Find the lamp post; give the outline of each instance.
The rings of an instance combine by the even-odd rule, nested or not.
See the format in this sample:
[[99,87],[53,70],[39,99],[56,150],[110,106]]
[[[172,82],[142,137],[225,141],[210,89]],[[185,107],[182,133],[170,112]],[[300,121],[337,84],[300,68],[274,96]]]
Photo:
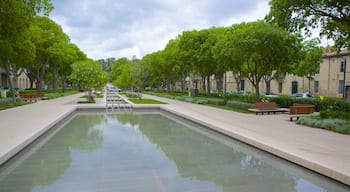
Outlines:
[[343,82],[344,80],[343,87],[343,99],[346,99],[346,58],[345,58],[341,61],[343,64]]

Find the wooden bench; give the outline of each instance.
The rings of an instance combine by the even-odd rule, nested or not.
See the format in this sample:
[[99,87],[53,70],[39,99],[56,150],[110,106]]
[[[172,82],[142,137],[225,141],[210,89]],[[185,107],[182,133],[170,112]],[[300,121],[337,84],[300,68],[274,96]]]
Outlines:
[[27,102],[37,102],[37,101],[42,99],[44,96],[44,94],[42,93],[34,93],[30,94],[20,94],[21,99]]
[[284,108],[277,108],[277,106],[275,102],[257,102],[254,109],[248,109],[248,110],[256,113],[257,116],[260,112],[262,114],[266,113],[269,114],[271,113],[276,114],[278,112],[283,112],[281,113],[288,112],[288,109]]
[[287,115],[290,119],[290,121],[293,121],[293,118],[296,118],[297,121],[300,117],[316,115],[314,112],[315,112],[315,107],[314,105],[306,104],[300,104],[296,103],[292,106],[290,107],[289,114]]

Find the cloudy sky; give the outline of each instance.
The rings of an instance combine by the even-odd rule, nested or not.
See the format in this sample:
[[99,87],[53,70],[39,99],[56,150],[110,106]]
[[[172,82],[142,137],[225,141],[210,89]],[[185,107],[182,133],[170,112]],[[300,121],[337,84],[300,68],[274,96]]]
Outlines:
[[145,55],[164,48],[167,42],[183,32],[188,30],[209,28],[215,26],[229,26],[236,23],[259,20],[263,18],[269,11],[268,0],[51,0],[56,8],[51,15],[52,19],[57,22],[70,37],[72,42],[77,45],[92,59],[104,59],[112,57],[118,58],[123,57],[131,58],[134,55],[140,58]]

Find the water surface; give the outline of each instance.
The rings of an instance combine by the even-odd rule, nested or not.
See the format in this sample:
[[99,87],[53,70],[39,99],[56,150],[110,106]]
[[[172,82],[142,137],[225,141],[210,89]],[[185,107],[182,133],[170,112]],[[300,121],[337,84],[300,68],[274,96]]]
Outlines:
[[35,192],[48,191],[134,191],[139,192],[152,191],[183,192],[187,191],[210,192],[243,192],[247,191],[272,192],[297,192],[350,191],[349,187],[341,184],[234,140],[217,133],[190,123],[185,123],[172,117],[157,113],[142,114],[138,113],[124,113],[120,114],[78,114],[70,121],[44,139],[40,139],[33,147],[0,169],[0,191],[31,191]]

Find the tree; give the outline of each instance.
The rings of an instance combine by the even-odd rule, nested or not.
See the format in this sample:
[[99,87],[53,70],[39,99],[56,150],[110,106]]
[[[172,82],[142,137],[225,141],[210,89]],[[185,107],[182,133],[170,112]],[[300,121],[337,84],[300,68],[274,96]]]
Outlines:
[[52,47],[48,48],[48,53],[51,60],[50,64],[52,65],[51,69],[53,73],[53,92],[57,92],[58,82],[58,77],[61,76],[62,84],[62,88],[64,92],[66,88],[67,78],[71,71],[71,64],[75,61],[84,60],[86,59],[86,55],[80,51],[80,49],[74,44],[68,42],[62,41],[55,43]]
[[170,40],[166,46],[163,52],[163,57],[165,58],[161,61],[165,61],[160,65],[161,73],[164,77],[166,80],[167,89],[167,93],[170,94],[172,84],[175,84],[175,82],[178,78],[177,74],[179,73],[179,64],[180,60],[178,58],[178,40]]
[[[207,91],[208,97],[210,94],[210,76],[215,73],[216,64],[212,50],[212,48],[216,42],[213,38],[209,38],[213,30],[209,29],[198,31],[195,30],[185,32],[180,36],[179,47],[182,53],[182,57],[186,58],[188,63],[192,66],[191,68],[196,72],[201,75],[203,82],[203,89]],[[207,83],[204,83],[206,79]],[[207,87],[204,86],[207,85]]]
[[295,75],[306,77],[309,81],[309,92],[310,90],[310,84],[311,80],[313,80],[315,75],[319,72],[320,65],[322,62],[322,56],[323,52],[321,48],[318,47],[319,43],[319,39],[310,39],[312,40],[305,41],[303,44],[303,50],[302,48],[303,56],[303,60],[297,65],[295,67],[291,73]]
[[112,66],[111,77],[113,84],[120,88],[126,89],[130,87],[131,85],[131,68],[130,70],[131,65],[131,61],[124,57],[116,60],[114,65]]
[[340,1],[338,0],[295,0],[291,1],[283,0],[271,0],[270,3],[271,9],[269,14],[266,19],[278,24],[280,26],[293,32],[304,30],[309,34],[311,29],[317,28],[321,28],[320,35],[324,35],[335,40],[338,51],[342,48],[350,48],[350,6],[349,1],[345,0]]
[[[18,74],[12,74],[11,70],[12,71],[18,69],[17,62],[19,60],[23,61],[28,59],[34,52],[34,48],[27,38],[28,32],[28,28],[32,21],[35,15],[41,14],[46,16],[54,9],[50,1],[51,0],[30,0],[26,1],[0,1],[0,59],[1,61],[0,65],[5,68],[7,75],[11,91],[14,93],[13,87],[16,86],[10,76],[15,76]],[[27,50],[22,48],[24,44],[28,45],[28,54],[21,54],[20,51]],[[12,94],[14,100],[15,102],[15,94]],[[28,57],[25,60],[24,57]]]
[[31,64],[25,67],[35,76],[36,80],[36,86],[39,93],[43,92],[42,91],[43,85],[45,75],[50,66],[50,62],[52,65],[57,76],[57,67],[54,62],[51,62],[50,53],[55,49],[54,46],[58,46],[61,43],[68,43],[70,38],[65,34],[60,26],[50,19],[46,17],[36,17],[32,24],[30,28],[30,35],[31,41],[35,44],[36,48],[36,60]]
[[77,61],[72,64],[72,72],[69,78],[70,81],[78,86],[83,89],[88,89],[88,99],[89,101],[93,100],[93,96],[91,91],[93,87],[98,89],[103,87],[107,82],[108,78],[107,74],[103,70],[101,65],[97,63],[90,59],[86,59],[88,60],[81,61]]
[[238,61],[243,61],[246,65],[246,69],[248,74],[248,78],[254,87],[256,92],[256,101],[260,101],[260,83],[263,77],[267,75],[271,75],[274,70],[281,71],[287,71],[291,69],[291,67],[298,63],[301,57],[301,40],[300,36],[291,34],[286,31],[282,30],[276,26],[270,24],[262,21],[256,21],[258,22],[243,23],[232,26],[232,31],[229,36],[231,36],[227,42],[227,47],[231,47],[232,58]]

